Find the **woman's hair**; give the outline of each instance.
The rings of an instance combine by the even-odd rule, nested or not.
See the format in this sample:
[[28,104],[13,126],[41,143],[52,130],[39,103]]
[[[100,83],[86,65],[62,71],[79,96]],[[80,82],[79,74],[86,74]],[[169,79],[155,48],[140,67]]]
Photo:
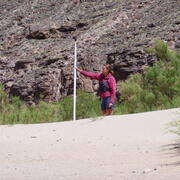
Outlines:
[[113,72],[110,64],[105,64],[102,66],[107,67],[105,68],[109,71],[107,72],[113,74]]

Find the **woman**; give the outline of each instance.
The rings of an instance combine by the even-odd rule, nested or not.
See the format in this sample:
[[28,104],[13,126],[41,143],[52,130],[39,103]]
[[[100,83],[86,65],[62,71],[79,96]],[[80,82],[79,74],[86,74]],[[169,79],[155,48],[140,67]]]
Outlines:
[[116,89],[116,83],[115,79],[112,74],[110,65],[108,64],[104,64],[102,68],[102,73],[93,73],[81,70],[82,69],[76,68],[77,70],[78,71],[85,76],[91,78],[91,79],[95,79],[99,81],[99,95],[101,98],[101,108],[103,115],[112,115],[113,113],[114,105],[115,101]]

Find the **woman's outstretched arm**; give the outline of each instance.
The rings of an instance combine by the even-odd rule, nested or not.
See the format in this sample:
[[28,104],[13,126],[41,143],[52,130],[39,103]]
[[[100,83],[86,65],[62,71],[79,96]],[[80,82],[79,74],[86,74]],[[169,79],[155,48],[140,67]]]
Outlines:
[[101,73],[94,73],[81,70],[83,69],[76,68],[77,72],[78,71],[86,77],[90,77],[88,78],[99,80],[100,74]]

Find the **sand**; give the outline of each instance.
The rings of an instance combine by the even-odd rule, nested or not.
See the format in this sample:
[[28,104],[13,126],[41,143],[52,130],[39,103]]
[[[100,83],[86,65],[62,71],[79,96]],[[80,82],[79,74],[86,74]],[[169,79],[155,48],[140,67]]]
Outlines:
[[180,180],[180,143],[177,141],[178,137],[177,135],[169,132],[170,126],[168,124],[178,117],[177,112],[180,112],[180,108],[176,109],[126,115],[102,117],[95,119],[86,119],[75,121],[27,125],[10,125],[0,126],[0,180]]

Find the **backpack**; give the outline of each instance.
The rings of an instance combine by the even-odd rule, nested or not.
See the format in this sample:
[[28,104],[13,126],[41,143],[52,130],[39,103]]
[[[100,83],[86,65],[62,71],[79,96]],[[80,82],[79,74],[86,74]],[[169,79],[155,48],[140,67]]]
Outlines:
[[102,80],[104,81],[100,81],[99,84],[99,88],[98,92],[100,93],[104,92],[109,91],[109,85],[107,80]]

